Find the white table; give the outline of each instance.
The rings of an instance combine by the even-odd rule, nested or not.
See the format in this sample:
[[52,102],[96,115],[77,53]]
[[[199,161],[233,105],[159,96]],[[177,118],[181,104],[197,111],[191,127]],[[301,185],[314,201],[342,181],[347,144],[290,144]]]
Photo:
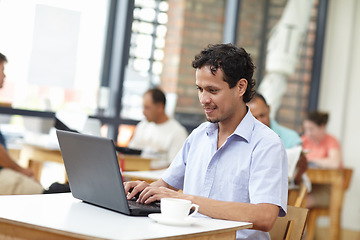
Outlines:
[[253,227],[251,223],[228,221],[205,218],[199,218],[199,221],[190,226],[172,226],[159,224],[147,217],[132,217],[84,203],[72,197],[71,193],[64,193],[60,194],[38,195],[24,195],[0,196],[0,239],[22,238],[29,239],[140,239],[220,239],[234,239],[237,230]]

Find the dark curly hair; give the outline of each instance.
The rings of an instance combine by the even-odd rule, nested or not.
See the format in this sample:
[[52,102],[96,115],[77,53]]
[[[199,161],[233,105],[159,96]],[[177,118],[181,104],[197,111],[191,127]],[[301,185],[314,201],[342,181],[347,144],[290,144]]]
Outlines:
[[199,54],[195,56],[195,58],[192,63],[192,65],[195,69],[200,68],[204,66],[210,66],[210,70],[214,76],[219,67],[223,71],[224,75],[224,81],[228,83],[229,87],[231,88],[235,87],[238,81],[242,78],[246,79],[248,83],[246,91],[243,97],[243,101],[246,103],[250,101],[255,91],[255,87],[256,83],[253,77],[255,66],[252,61],[250,54],[247,53],[244,48],[239,48],[230,43],[228,44],[217,44],[213,45],[211,44]]
[[308,120],[315,123],[318,126],[326,125],[328,121],[329,117],[329,114],[325,112],[315,111],[311,111],[307,113],[306,120]]

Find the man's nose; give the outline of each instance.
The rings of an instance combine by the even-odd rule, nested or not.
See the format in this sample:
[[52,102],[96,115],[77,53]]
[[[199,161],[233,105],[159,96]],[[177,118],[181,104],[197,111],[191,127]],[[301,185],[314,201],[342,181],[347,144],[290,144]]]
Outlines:
[[211,102],[211,98],[210,98],[209,94],[205,93],[207,92],[203,92],[199,94],[199,99],[201,104],[206,104]]

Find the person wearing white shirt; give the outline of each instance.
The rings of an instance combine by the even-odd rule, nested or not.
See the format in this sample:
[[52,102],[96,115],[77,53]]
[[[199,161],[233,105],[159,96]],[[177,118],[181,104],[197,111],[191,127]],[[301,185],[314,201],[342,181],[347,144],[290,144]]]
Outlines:
[[137,125],[133,136],[128,145],[128,147],[142,150],[142,156],[158,159],[156,161],[152,161],[151,166],[153,169],[158,168],[164,168],[169,166],[171,162],[175,157],[177,153],[181,148],[185,140],[188,135],[186,129],[176,120],[167,116],[165,112],[166,98],[164,93],[158,88],[154,88],[145,92],[143,96],[143,113],[146,119],[142,121]]

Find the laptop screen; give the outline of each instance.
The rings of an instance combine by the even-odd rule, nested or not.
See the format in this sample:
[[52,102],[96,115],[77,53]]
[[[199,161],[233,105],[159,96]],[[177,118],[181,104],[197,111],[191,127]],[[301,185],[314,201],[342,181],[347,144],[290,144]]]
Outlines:
[[114,144],[111,139],[65,131],[56,130],[57,135],[64,163],[70,186],[71,191],[74,197],[95,205],[130,215],[146,215],[152,212],[160,212],[160,208],[149,210],[145,205],[143,209],[138,209],[135,211],[130,210],[124,189],[122,177],[116,152]]

